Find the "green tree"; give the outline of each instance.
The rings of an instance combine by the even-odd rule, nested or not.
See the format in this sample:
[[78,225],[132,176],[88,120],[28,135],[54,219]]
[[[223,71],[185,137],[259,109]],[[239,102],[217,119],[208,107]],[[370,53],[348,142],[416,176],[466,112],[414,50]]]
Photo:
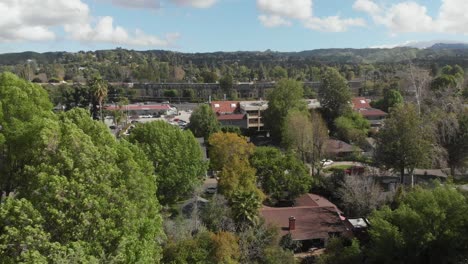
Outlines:
[[228,74],[224,76],[219,80],[219,83],[220,87],[227,96],[231,97],[232,90],[233,86],[233,77],[230,75]]
[[270,74],[269,76],[273,78],[273,80],[280,80],[286,78],[288,78],[288,74],[286,70],[282,67],[278,65],[271,69]]
[[414,105],[407,104],[405,105],[399,105],[391,110],[390,117],[386,119],[384,126],[377,136],[376,160],[383,165],[396,170],[400,172],[401,182],[403,183],[404,176],[406,170],[411,178],[411,185],[413,185],[413,172],[416,167],[420,166],[425,167],[431,160],[433,138],[429,128],[426,127],[424,122],[418,113]]
[[218,75],[215,72],[211,71],[204,71],[201,76],[202,76],[204,84],[205,83],[216,83],[218,79]]
[[468,255],[468,242],[465,234],[468,229],[468,217],[466,213],[468,202],[466,197],[451,186],[439,186],[431,190],[418,188],[406,195],[402,200],[400,205],[395,210],[385,207],[373,213],[369,220],[373,224],[369,232],[371,241],[368,253],[371,263],[458,263]]
[[[93,117],[102,121],[103,121],[103,102],[105,99],[108,93],[108,85],[107,81],[103,80],[99,75],[97,75],[93,77],[88,81],[88,85],[90,88],[91,93],[93,96],[93,100],[95,103],[93,107]],[[97,109],[97,108],[99,108],[99,115]]]
[[239,224],[248,224],[253,225],[258,223],[258,211],[262,204],[262,198],[258,196],[258,194],[254,192],[244,191],[235,191],[232,196],[230,202],[233,214],[234,220]]
[[294,201],[296,198],[310,190],[312,183],[312,177],[308,174],[306,166],[299,160],[292,155],[283,155],[278,149],[271,147],[257,147],[250,160],[252,165],[257,171],[257,178],[264,192],[269,196],[273,203],[286,200],[289,201]]
[[190,122],[188,128],[191,130],[195,137],[203,137],[206,141],[211,134],[218,132],[220,129],[220,125],[217,119],[216,115],[209,105],[203,104],[195,109],[190,117]]
[[330,123],[338,117],[350,111],[351,107],[350,105],[351,97],[351,93],[348,86],[346,79],[334,68],[327,68],[322,76],[322,83],[319,90],[319,98],[324,116],[325,120]]
[[343,140],[348,142],[360,144],[364,142],[370,128],[370,124],[368,120],[363,117],[360,113],[353,111],[348,113],[335,119],[334,123],[338,137]]
[[384,96],[382,99],[376,101],[372,101],[371,104],[374,107],[382,110],[386,112],[389,112],[391,108],[399,104],[402,104],[404,100],[401,94],[398,90],[392,89],[385,91]]
[[189,131],[184,131],[165,122],[161,121],[156,121],[139,125],[134,128],[129,138],[130,142],[137,144],[148,156],[153,163],[155,170],[155,174],[158,175],[157,182],[158,189],[157,195],[162,204],[171,204],[189,195],[195,187],[199,185],[206,169],[206,165],[202,158],[201,150],[198,142]]
[[284,123],[290,109],[305,110],[306,106],[303,100],[303,83],[294,80],[282,79],[276,84],[275,88],[268,96],[268,108],[264,114],[264,119],[265,125],[270,131],[272,136],[277,139],[282,139],[281,131],[284,126]]
[[317,264],[354,264],[363,263],[363,256],[360,248],[359,241],[356,239],[349,240],[345,238],[333,238],[327,243],[325,254],[321,255],[318,259]]
[[2,263],[48,263],[47,259],[53,251],[54,245],[50,241],[50,235],[43,229],[44,220],[39,212],[33,206],[30,202],[25,199],[18,199],[11,197],[3,199],[0,204],[0,257]]
[[[160,247],[156,241],[163,237],[158,203],[154,196],[156,189],[153,167],[141,150],[125,141],[119,142],[110,134],[108,128],[100,122],[93,121],[85,110],[77,109],[60,114],[58,118],[40,117],[40,112],[34,113],[42,125],[34,128],[34,136],[28,135],[28,148],[23,150],[23,158],[28,158],[27,164],[12,170],[15,184],[12,190],[17,193],[18,199],[27,199],[34,209],[26,203],[19,205],[25,214],[16,214],[9,213],[10,221],[24,227],[31,236],[24,236],[20,233],[13,233],[18,237],[6,239],[27,245],[36,234],[42,236],[34,243],[40,243],[47,238],[57,249],[52,256],[48,254],[47,259],[59,259],[63,262],[70,262],[72,258],[108,262],[112,260],[118,262],[143,262],[158,261],[160,257]],[[14,231],[14,227],[6,222],[8,231]],[[25,121],[24,126],[35,121]],[[23,217],[31,217],[29,221]],[[43,249],[38,249],[42,255]],[[42,246],[47,247],[45,241]],[[0,248],[8,245],[2,244]],[[29,222],[31,227],[26,227]]]

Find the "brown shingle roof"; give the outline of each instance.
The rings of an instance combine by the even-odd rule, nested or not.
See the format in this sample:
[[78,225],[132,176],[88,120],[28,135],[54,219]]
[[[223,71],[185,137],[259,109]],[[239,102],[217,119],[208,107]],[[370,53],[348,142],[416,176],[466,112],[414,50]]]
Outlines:
[[[282,235],[285,235],[291,233],[293,240],[327,239],[331,233],[341,233],[345,235],[350,235],[344,224],[343,220],[340,216],[341,211],[332,203],[326,199],[318,195],[312,194],[304,194],[296,199],[294,207],[270,207],[264,206],[260,211],[261,216],[265,219],[266,223],[278,227]],[[289,230],[289,219],[291,216],[295,218],[295,230]]]
[[[294,240],[326,239],[330,237],[331,233],[344,233],[347,231],[335,207],[325,207],[314,206],[310,207],[293,207],[277,208],[265,207],[260,210],[260,213],[268,224],[279,227],[282,235],[290,233]],[[289,231],[289,217],[295,217],[295,230]]]
[[353,146],[341,140],[330,139],[327,141],[326,150],[327,152],[331,154],[345,153],[349,153],[357,151],[362,151],[360,148],[356,147]]

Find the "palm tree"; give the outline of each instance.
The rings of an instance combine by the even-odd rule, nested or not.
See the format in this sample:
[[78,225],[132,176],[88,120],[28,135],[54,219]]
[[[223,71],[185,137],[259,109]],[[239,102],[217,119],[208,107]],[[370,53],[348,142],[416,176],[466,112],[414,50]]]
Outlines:
[[[102,103],[107,95],[108,93],[108,83],[99,76],[94,76],[89,82],[89,84],[93,98],[96,100],[99,106],[100,116],[101,121],[103,120],[102,109]],[[93,114],[94,116],[96,115],[95,110]]]
[[232,209],[234,216],[235,220],[239,223],[249,224],[250,225],[258,223],[258,211],[261,206],[261,202],[258,196],[254,192],[237,191],[233,196],[231,202]]

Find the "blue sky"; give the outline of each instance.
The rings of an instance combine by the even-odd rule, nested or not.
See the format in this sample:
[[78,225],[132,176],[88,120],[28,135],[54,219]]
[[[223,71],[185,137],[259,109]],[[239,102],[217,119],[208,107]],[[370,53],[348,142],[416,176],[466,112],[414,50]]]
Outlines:
[[7,15],[0,17],[0,53],[27,51],[71,51],[105,49],[120,47],[139,50],[162,49],[189,52],[235,51],[242,50],[263,51],[269,49],[277,51],[297,51],[324,48],[348,48],[389,47],[406,44],[411,42],[430,41],[468,42],[468,19],[464,13],[468,8],[468,0],[458,0],[394,1],[388,0],[47,0],[0,0],[0,13]]

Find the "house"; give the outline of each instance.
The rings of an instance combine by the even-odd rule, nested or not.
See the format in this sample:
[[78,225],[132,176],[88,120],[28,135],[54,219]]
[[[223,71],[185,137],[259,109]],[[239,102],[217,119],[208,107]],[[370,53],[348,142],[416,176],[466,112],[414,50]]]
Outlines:
[[260,209],[260,215],[264,218],[266,223],[279,228],[282,236],[290,234],[292,239],[296,241],[300,241],[302,245],[302,250],[305,251],[312,247],[324,247],[329,239],[334,236],[342,236],[351,237],[352,233],[346,227],[344,222],[345,218],[341,216],[341,211],[332,203],[326,199],[318,195],[312,194],[306,194],[296,199],[294,207],[271,207],[265,206]]
[[335,139],[329,139],[326,144],[326,150],[325,148],[326,153],[330,156],[345,158],[354,155],[362,154],[364,152],[359,147],[351,145],[343,141]]
[[[434,180],[440,180],[438,181],[444,182],[447,180],[448,176],[443,170],[439,169],[414,169],[413,174],[414,185],[415,184],[422,184],[429,183]],[[404,183],[407,184],[411,184],[411,177],[409,177],[408,171],[405,172]]]
[[367,99],[363,97],[356,97],[352,99],[353,110],[358,112],[366,119],[370,122],[372,128],[373,127],[377,127],[377,128],[382,126],[384,120],[388,114],[385,112],[379,109],[373,108],[370,106],[370,99]]
[[268,102],[266,101],[243,101],[239,103],[239,104],[241,112],[246,114],[247,126],[248,129],[251,129],[257,131],[261,131],[264,129],[264,125],[263,118],[264,112],[268,107]]
[[245,129],[248,128],[246,115],[241,110],[239,106],[239,101],[211,101],[210,105],[212,109],[216,114],[217,118],[221,125],[226,126],[234,126]]

